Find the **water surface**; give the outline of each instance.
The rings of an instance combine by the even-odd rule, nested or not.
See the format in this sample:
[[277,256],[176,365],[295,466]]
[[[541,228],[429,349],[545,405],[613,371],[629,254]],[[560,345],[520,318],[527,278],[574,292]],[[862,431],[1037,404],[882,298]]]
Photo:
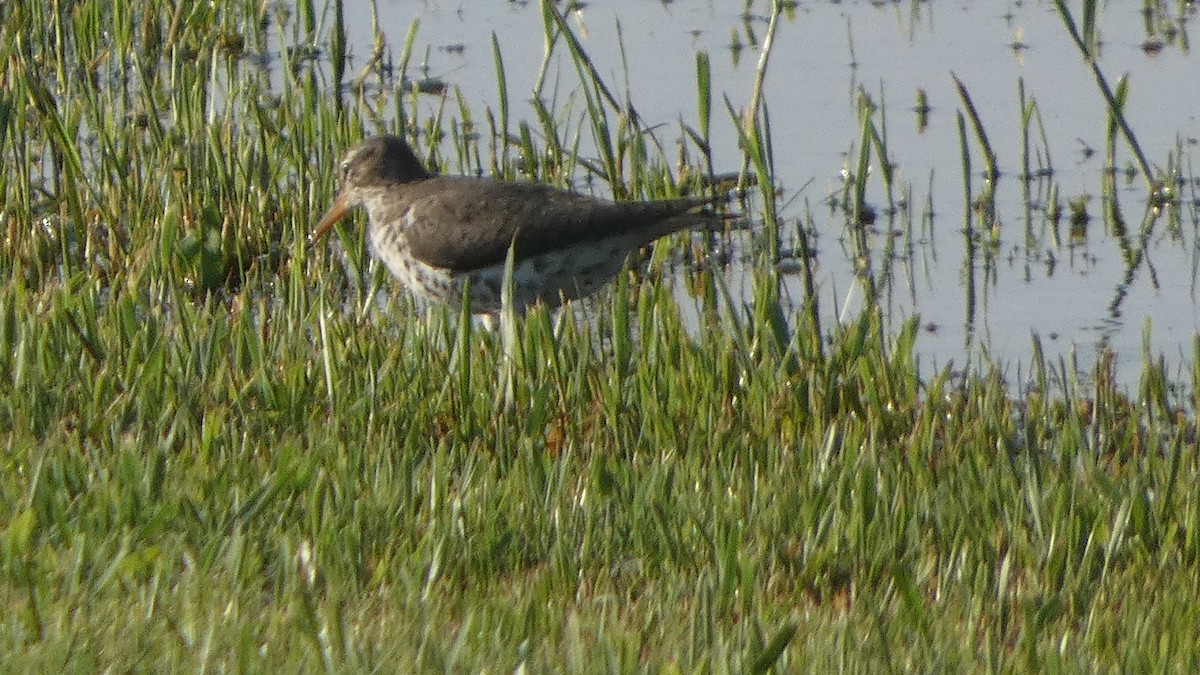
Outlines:
[[[1051,3],[929,2],[801,2],[786,13],[771,51],[766,80],[776,173],[787,221],[810,223],[817,242],[818,283],[823,312],[831,321],[856,307],[864,295],[855,280],[845,215],[825,205],[840,192],[861,132],[857,109],[861,89],[884,109],[886,136],[901,191],[910,198],[910,218],[879,216],[870,228],[878,255],[889,231],[901,230],[903,246],[892,262],[892,283],[881,300],[892,323],[917,314],[926,329],[916,346],[924,364],[961,366],[987,356],[1023,373],[1036,335],[1052,358],[1068,357],[1088,369],[1103,350],[1113,350],[1120,379],[1133,386],[1140,372],[1146,322],[1152,326],[1150,349],[1173,369],[1191,368],[1191,345],[1200,323],[1196,301],[1197,180],[1194,168],[1200,97],[1196,58],[1186,47],[1193,16],[1146,16],[1138,3],[1108,3],[1100,19],[1101,68],[1112,84],[1123,74],[1130,80],[1126,115],[1145,154],[1158,170],[1182,152],[1181,206],[1158,220],[1143,244],[1138,231],[1149,203],[1145,183],[1134,173],[1119,178],[1117,197],[1129,231],[1123,238],[1105,226],[1102,199],[1107,112],[1095,81]],[[713,152],[717,170],[737,170],[742,159],[722,96],[739,109],[747,107],[766,26],[767,4],[681,0],[667,2],[625,0],[587,3],[566,15],[606,83],[630,101],[668,149],[681,140],[680,123],[697,126],[696,52],[708,52],[714,68]],[[538,126],[529,101],[546,48],[537,2],[405,2],[378,0],[379,28],[397,53],[413,20],[420,21],[409,77],[435,77],[459,89],[478,120],[499,102],[491,43],[494,34],[504,59],[513,118]],[[952,72],[963,82],[972,97],[1003,174],[997,189],[999,244],[990,257],[968,247],[957,113],[963,106],[953,87]],[[1037,101],[1050,154],[1035,153],[1032,169],[1053,168],[1053,175],[1031,182],[1028,204],[1021,179],[1022,119],[1018,88],[1022,81],[1027,100]],[[549,91],[559,105],[573,97],[575,115],[584,115],[578,78],[560,43],[549,73]],[[370,2],[354,0],[346,5],[347,31],[359,64],[373,41]],[[1043,208],[1054,185],[1062,208],[1069,200],[1086,199],[1091,221],[1073,231],[1067,217],[1053,226]],[[918,90],[926,92],[931,110],[923,128],[914,110]],[[729,273],[730,287],[746,298],[750,290],[735,265]],[[873,178],[868,196],[878,209],[886,207],[881,182]],[[980,190],[982,159],[972,138],[974,188]],[[1118,168],[1133,170],[1132,154],[1118,141]],[[788,279],[793,298],[803,298],[798,279]],[[1130,251],[1145,250],[1136,265],[1130,263]],[[427,96],[429,113],[440,105],[436,96]]]

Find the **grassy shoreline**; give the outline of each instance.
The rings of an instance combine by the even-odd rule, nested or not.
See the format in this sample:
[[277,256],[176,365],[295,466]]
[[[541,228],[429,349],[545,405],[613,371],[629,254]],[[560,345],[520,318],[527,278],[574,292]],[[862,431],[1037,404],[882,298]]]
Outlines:
[[[4,8],[0,58],[5,246],[0,251],[0,439],[0,670],[472,671],[921,670],[1185,670],[1200,666],[1200,496],[1195,414],[1200,358],[1184,382],[1170,382],[1148,353],[1136,392],[1117,386],[1109,360],[1083,375],[1034,355],[1029,383],[1011,383],[1003,363],[962,373],[918,371],[912,348],[922,335],[915,319],[890,333],[874,307],[842,325],[819,327],[809,304],[793,310],[779,301],[778,238],[755,232],[752,306],[732,308],[708,262],[689,274],[704,310],[690,331],[660,273],[664,250],[587,306],[587,317],[534,312],[516,323],[515,350],[442,310],[418,311],[405,299],[379,308],[379,286],[392,284],[346,228],[345,251],[307,249],[304,237],[333,189],[324,171],[358,132],[364,101],[404,119],[424,150],[448,162],[563,183],[582,171],[631,196],[700,188],[711,163],[700,158],[681,181],[643,129],[614,111],[585,55],[572,51],[600,153],[590,169],[571,157],[579,131],[509,123],[464,125],[465,102],[445,118],[420,117],[414,94],[395,90],[336,103],[305,51],[284,52],[275,87],[237,54],[266,46],[279,18],[253,3],[79,3],[70,7],[23,5]],[[775,225],[769,125],[764,114],[744,128],[752,221]],[[888,154],[864,117],[863,165]],[[703,259],[715,244],[677,236],[668,244]],[[312,3],[298,3],[294,25],[317,36]]]

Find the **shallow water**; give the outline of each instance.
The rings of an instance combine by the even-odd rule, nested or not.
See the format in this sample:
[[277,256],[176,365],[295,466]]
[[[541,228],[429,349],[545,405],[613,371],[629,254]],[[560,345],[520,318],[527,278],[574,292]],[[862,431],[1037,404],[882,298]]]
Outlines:
[[[1200,95],[1197,58],[1185,48],[1194,15],[1152,25],[1137,3],[1109,3],[1100,20],[1102,70],[1113,86],[1121,74],[1130,78],[1126,115],[1148,160],[1160,170],[1175,151],[1182,149],[1182,200],[1173,222],[1160,217],[1146,240],[1144,257],[1130,265],[1128,251],[1141,249],[1139,230],[1148,202],[1144,180],[1118,177],[1118,201],[1129,231],[1124,240],[1109,230],[1101,214],[1107,110],[1096,84],[1051,3],[929,2],[801,2],[782,20],[765,77],[776,171],[789,232],[797,218],[812,216],[822,311],[831,320],[861,304],[863,295],[854,278],[846,217],[825,205],[840,192],[861,132],[856,109],[860,86],[886,113],[886,136],[899,190],[911,196],[911,221],[880,216],[871,227],[877,273],[887,261],[879,259],[888,231],[901,230],[898,253],[891,261],[892,284],[880,298],[892,323],[916,314],[926,328],[916,345],[923,364],[962,366],[984,355],[1024,373],[1037,335],[1050,358],[1072,355],[1087,370],[1104,348],[1115,352],[1119,380],[1134,386],[1141,369],[1144,324],[1151,323],[1151,354],[1163,356],[1170,372],[1191,367],[1192,342],[1200,324],[1195,288],[1197,213],[1196,149]],[[678,122],[697,125],[695,52],[708,51],[713,65],[713,151],[717,171],[736,171],[742,159],[722,95],[737,109],[747,106],[766,23],[767,3],[755,2],[748,16],[736,2],[626,0],[588,3],[567,17],[607,84],[630,100],[670,153],[682,136]],[[499,100],[491,44],[493,32],[503,54],[514,121],[536,119],[528,100],[543,57],[543,31],[537,2],[405,2],[378,0],[379,27],[397,54],[413,19],[421,21],[408,77],[436,77],[459,89],[478,119]],[[951,72],[965,83],[994,149],[1002,176],[997,189],[999,244],[990,257],[979,247],[968,253],[958,125],[954,114],[963,108],[953,86]],[[1021,178],[1020,81],[1041,112],[1051,160],[1034,158],[1032,170],[1053,166],[1053,176],[1030,182],[1029,212]],[[345,6],[354,70],[372,45],[370,2],[353,0]],[[1061,203],[1087,196],[1090,223],[1073,232],[1066,216],[1054,228],[1041,208],[1053,182]],[[560,102],[579,94],[579,80],[560,43],[548,79]],[[927,92],[931,112],[923,129],[913,111],[918,88]],[[882,184],[873,174],[867,196],[881,212],[886,206]],[[728,271],[729,288],[747,298],[748,286],[735,264]],[[982,158],[971,136],[973,189],[981,189]],[[1118,167],[1133,167],[1127,145],[1118,140]],[[788,278],[792,298],[804,297],[798,279]],[[437,96],[426,96],[429,112],[440,105]],[[1042,146],[1035,126],[1031,144]],[[731,49],[734,34],[743,48]]]

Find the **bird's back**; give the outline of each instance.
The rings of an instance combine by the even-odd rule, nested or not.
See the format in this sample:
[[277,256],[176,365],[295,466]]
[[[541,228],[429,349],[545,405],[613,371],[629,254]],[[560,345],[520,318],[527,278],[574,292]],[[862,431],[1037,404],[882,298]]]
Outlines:
[[[504,262],[509,246],[514,244],[517,260],[617,237],[630,240],[633,247],[644,245],[666,234],[714,220],[714,214],[696,211],[716,201],[710,198],[617,202],[580,195],[540,184],[459,177],[437,177],[403,186],[404,198],[398,207],[404,211],[405,238],[413,256],[433,266],[455,271],[467,271]],[[398,221],[400,214],[382,220],[372,213],[372,221]]]

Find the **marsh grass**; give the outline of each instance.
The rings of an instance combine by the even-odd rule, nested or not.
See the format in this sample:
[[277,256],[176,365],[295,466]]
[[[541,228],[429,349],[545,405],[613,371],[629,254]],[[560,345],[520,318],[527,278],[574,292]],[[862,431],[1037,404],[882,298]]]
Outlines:
[[[432,114],[410,87],[365,85],[388,80],[384,44],[343,92],[300,47],[325,49],[315,4],[301,3],[294,18],[270,3],[12,4],[0,9],[0,146],[4,154],[0,306],[0,669],[11,672],[120,670],[353,671],[917,670],[1195,670],[1198,661],[1199,464],[1195,449],[1200,340],[1189,371],[1175,382],[1147,346],[1137,390],[1118,387],[1111,358],[1082,373],[1071,360],[1047,361],[1036,338],[1031,373],[1014,373],[1004,364],[930,372],[915,361],[916,319],[888,331],[877,307],[821,328],[810,272],[799,310],[782,302],[777,274],[779,217],[765,101],[728,105],[759,195],[746,203],[753,297],[747,308],[732,298],[714,261],[697,263],[705,309],[690,331],[661,272],[679,236],[581,310],[507,317],[499,334],[480,330],[466,317],[414,306],[366,256],[360,228],[342,228],[338,247],[308,248],[305,235],[332,195],[328,167],[364,129],[399,128],[441,164],[569,184],[589,175],[619,196],[677,194],[683,188],[653,133],[601,78],[552,4],[543,5],[547,46],[564,45],[580,89],[563,101],[548,91],[527,123],[503,105],[484,128],[462,95],[446,96]],[[890,163],[883,114],[863,109],[860,158]],[[693,142],[718,124],[698,59],[699,112]],[[278,69],[257,69],[250,54],[284,38]],[[710,176],[713,157],[697,142],[691,177]],[[415,45],[415,23],[404,44],[396,83]],[[500,92],[507,88],[499,47],[493,53]],[[803,265],[814,255],[797,225]],[[344,53],[335,17],[332,60]]]

